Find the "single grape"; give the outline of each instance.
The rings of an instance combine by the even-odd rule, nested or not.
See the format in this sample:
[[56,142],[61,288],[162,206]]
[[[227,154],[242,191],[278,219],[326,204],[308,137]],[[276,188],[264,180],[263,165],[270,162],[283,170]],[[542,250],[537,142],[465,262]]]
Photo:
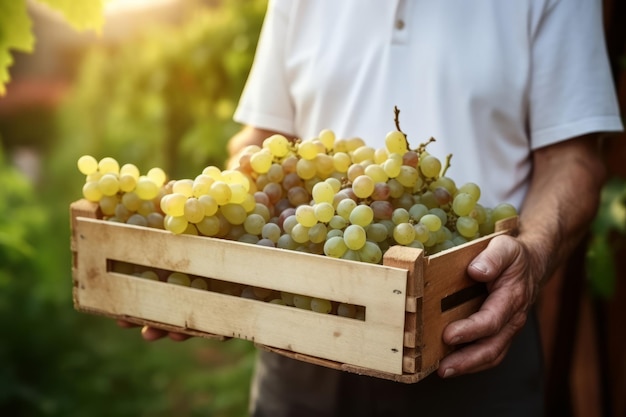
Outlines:
[[360,204],[355,207],[349,214],[349,223],[359,225],[363,227],[368,226],[373,221],[374,217],[374,213],[371,207],[364,204]]
[[85,175],[89,175],[95,173],[98,169],[98,162],[93,156],[89,155],[83,155],[78,159],[77,164],[78,169],[81,173]]
[[396,153],[401,155],[405,153],[408,149],[408,144],[405,135],[399,131],[395,130],[388,133],[385,138],[385,146],[388,152],[392,153]]
[[366,234],[365,229],[361,226],[353,224],[346,227],[343,236],[344,241],[347,247],[352,250],[357,251],[363,247],[366,241]]
[[310,302],[310,309],[313,311],[320,313],[326,314],[330,313],[332,309],[332,305],[330,301],[325,299],[316,298],[312,298]]

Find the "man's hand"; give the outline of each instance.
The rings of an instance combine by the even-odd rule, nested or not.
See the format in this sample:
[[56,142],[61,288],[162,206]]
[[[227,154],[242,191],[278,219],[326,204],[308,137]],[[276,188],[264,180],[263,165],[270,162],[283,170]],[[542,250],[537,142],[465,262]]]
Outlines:
[[440,376],[446,377],[480,371],[497,365],[503,360],[515,336],[521,329],[526,321],[529,309],[538,295],[538,289],[567,258],[587,231],[597,209],[600,191],[605,179],[604,166],[598,152],[597,136],[591,135],[561,142],[534,151],[532,178],[525,202],[520,212],[520,232],[517,237],[499,236],[491,240],[487,248],[472,261],[468,268],[468,273],[473,279],[487,283],[489,294],[479,311],[468,318],[450,323],[445,329],[442,336],[445,343],[452,345],[467,344],[441,361],[438,372]]
[[[177,341],[183,341],[189,339],[191,336],[181,333],[174,332],[170,332],[152,327],[148,326],[143,326],[141,330],[141,335],[144,340],[149,341],[153,341],[161,339],[167,336],[172,340]],[[121,327],[126,328],[135,328],[140,326],[123,320],[117,320],[117,324]]]
[[523,243],[510,236],[498,236],[491,241],[487,248],[472,261],[468,268],[468,274],[477,281],[486,283],[489,295],[478,312],[465,319],[456,321],[447,326],[443,334],[443,341],[449,345],[470,344],[458,350],[442,360],[439,369],[439,374],[444,377],[476,372],[490,368],[500,363],[508,351],[514,336],[521,330],[526,321],[529,309],[537,295],[539,278],[531,268],[534,262],[531,255]]

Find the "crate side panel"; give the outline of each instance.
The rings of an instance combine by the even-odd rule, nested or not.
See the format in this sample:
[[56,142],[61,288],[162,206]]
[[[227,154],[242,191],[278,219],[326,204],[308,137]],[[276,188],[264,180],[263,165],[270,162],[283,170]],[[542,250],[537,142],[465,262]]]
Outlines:
[[[91,309],[118,315],[127,315],[206,332],[238,337],[281,348],[389,372],[401,372],[406,278],[406,270],[380,267],[332,259],[314,255],[282,252],[250,245],[192,236],[175,236],[167,232],[78,218],[78,267],[77,308]],[[352,302],[366,307],[366,322],[316,313],[141,279],[107,271],[107,258],[195,274],[229,281]]]

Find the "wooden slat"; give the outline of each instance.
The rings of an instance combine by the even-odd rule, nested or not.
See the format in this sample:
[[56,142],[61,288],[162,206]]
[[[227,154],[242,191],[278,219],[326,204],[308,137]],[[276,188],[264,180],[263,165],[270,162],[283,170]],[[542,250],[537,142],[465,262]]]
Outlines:
[[[404,335],[404,315],[407,272],[402,269],[327,258],[314,255],[196,236],[174,235],[165,231],[82,218],[76,220],[77,233],[78,269],[77,307],[118,315],[126,315],[205,332],[241,338],[276,347],[393,373],[402,373],[402,347]],[[293,308],[145,280],[106,271],[107,259],[116,260],[224,280],[366,306],[366,320],[362,321],[301,310]]]
[[472,280],[467,273],[466,269],[469,264],[489,243],[495,237],[502,234],[514,233],[517,228],[517,217],[498,224],[498,232],[436,254],[426,257],[424,271],[423,341],[422,352],[422,367],[436,367],[441,359],[453,349],[442,341],[442,335],[444,328],[451,322],[467,317],[479,309],[485,297],[475,298],[445,312],[441,312],[441,300],[466,288],[476,285],[476,281]]

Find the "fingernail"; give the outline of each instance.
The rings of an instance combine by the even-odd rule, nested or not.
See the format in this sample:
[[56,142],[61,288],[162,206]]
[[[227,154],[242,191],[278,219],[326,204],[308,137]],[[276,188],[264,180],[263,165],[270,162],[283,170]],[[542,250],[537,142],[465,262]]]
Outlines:
[[483,273],[487,273],[488,269],[486,265],[483,263],[479,261],[478,261],[471,264],[471,267],[479,272]]
[[456,344],[460,343],[461,339],[459,336],[457,336],[453,337],[450,341],[451,346],[452,345],[456,345]]
[[452,376],[456,373],[455,369],[451,368],[449,368],[444,371],[443,378],[447,378]]

